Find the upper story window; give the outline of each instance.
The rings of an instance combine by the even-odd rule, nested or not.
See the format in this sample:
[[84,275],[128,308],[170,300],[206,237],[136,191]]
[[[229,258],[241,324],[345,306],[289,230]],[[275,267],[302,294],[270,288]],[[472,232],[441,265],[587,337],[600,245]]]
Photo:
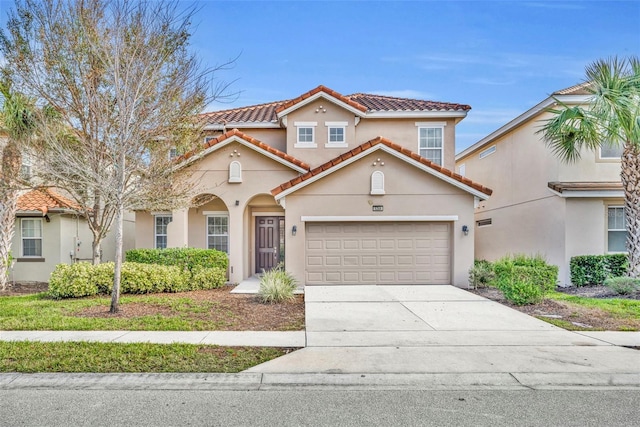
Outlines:
[[443,157],[444,129],[445,123],[416,123],[418,130],[418,140],[419,155],[429,160],[438,165],[443,165]]
[[21,231],[22,253],[22,257],[42,257],[42,218],[23,218],[21,221]]
[[315,129],[317,125],[317,122],[295,122],[296,132],[297,133],[295,146],[299,148],[316,148],[315,133]]
[[600,159],[620,160],[622,156],[624,148],[622,145],[611,145],[603,144],[600,148]]
[[32,175],[32,160],[30,156],[31,155],[24,153],[26,154],[22,154],[22,160],[20,172],[20,178],[24,179],[25,180],[30,180]]
[[496,152],[496,146],[494,145],[490,147],[483,151],[479,154],[479,158],[482,159]]
[[324,122],[328,130],[328,138],[326,146],[329,147],[347,147],[346,136],[346,132],[347,122]]
[[167,231],[168,225],[172,220],[172,215],[168,214],[159,214],[154,216],[154,233],[155,249],[163,249],[167,247]]
[[466,173],[466,164],[460,164],[458,168],[458,174],[464,177]]
[[620,206],[609,206],[607,209],[608,213],[607,230],[607,252],[626,252],[626,242],[627,238],[626,221],[624,207]]

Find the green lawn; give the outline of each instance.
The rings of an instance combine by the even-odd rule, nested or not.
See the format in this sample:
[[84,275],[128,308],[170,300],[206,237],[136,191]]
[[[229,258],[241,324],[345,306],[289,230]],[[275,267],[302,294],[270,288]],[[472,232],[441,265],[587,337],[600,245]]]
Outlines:
[[621,298],[602,299],[594,298],[588,298],[556,292],[552,292],[546,295],[546,298],[578,305],[590,308],[595,308],[603,311],[614,317],[623,319],[640,320],[640,300],[627,299]]
[[67,342],[48,343],[44,342],[0,342],[0,372],[21,372],[25,373],[42,372],[91,372],[95,373],[178,372],[207,372],[236,373],[283,355],[291,350],[284,349],[255,347],[224,347],[183,344],[156,344],[140,343],[130,344]]
[[[218,306],[218,303],[210,301],[197,301],[187,298],[170,298],[160,295],[137,295],[121,297],[121,306],[131,303],[148,304],[163,309],[166,313],[129,318],[107,317],[79,317],[74,315],[90,307],[101,306],[108,310],[110,299],[105,297],[96,297],[62,300],[51,300],[45,293],[24,296],[0,297],[0,330],[168,330],[183,330],[187,331],[210,330],[218,330],[230,327],[238,320],[233,313]],[[206,317],[203,313],[210,313]]]

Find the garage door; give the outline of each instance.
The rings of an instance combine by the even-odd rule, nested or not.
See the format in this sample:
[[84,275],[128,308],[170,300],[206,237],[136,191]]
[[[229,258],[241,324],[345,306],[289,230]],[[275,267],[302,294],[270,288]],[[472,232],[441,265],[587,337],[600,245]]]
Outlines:
[[309,284],[450,284],[451,272],[451,224],[444,222],[423,222],[367,223],[348,222],[344,223],[306,223],[306,279]]

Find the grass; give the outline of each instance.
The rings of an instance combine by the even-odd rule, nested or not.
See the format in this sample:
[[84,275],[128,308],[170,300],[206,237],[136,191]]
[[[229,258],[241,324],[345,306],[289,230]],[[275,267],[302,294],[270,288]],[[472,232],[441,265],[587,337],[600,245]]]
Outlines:
[[608,314],[613,317],[623,319],[640,320],[640,300],[627,299],[621,298],[610,298],[605,299],[593,298],[588,298],[565,294],[558,292],[551,292],[546,295],[546,298],[585,307],[598,309]]
[[24,296],[0,297],[0,330],[163,330],[167,331],[180,330],[218,330],[234,324],[235,316],[231,311],[218,307],[217,320],[203,315],[216,309],[219,303],[208,301],[197,301],[187,298],[168,298],[161,295],[138,295],[121,297],[121,305],[136,303],[156,305],[172,311],[171,315],[151,315],[127,318],[80,317],[73,315],[90,307],[103,306],[107,311],[111,299],[104,297],[97,297],[63,300],[53,300],[47,297],[46,293]]
[[77,373],[82,372],[105,373],[118,373],[203,372],[236,373],[286,354],[291,349],[284,349],[257,347],[227,347],[181,344],[159,344],[139,343],[131,344],[68,342],[49,343],[45,342],[0,342],[0,372],[19,372],[23,373],[44,372],[56,372]]

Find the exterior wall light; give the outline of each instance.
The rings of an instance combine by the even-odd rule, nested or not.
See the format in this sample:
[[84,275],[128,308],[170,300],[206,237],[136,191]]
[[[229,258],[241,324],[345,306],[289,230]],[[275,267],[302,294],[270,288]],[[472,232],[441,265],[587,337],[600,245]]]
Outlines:
[[235,202],[235,206],[239,206],[239,200],[236,200]]
[[295,225],[293,225],[292,230],[292,235],[295,236],[297,232],[297,226]]
[[462,231],[465,236],[469,234],[469,229],[467,225],[463,225],[462,227]]

